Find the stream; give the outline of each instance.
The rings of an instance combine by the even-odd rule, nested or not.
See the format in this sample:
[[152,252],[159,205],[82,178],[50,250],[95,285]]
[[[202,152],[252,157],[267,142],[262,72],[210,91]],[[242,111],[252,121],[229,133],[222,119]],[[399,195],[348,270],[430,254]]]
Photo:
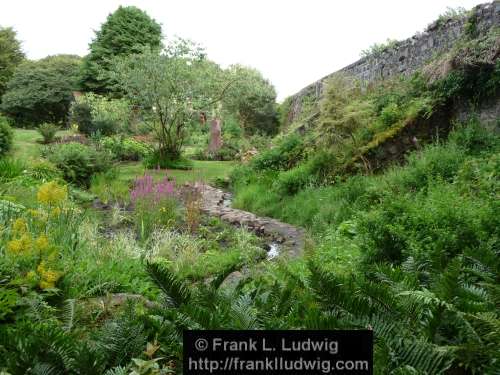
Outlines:
[[242,226],[253,232],[266,240],[267,259],[270,260],[283,256],[288,257],[297,257],[301,255],[303,251],[305,233],[304,229],[293,226],[268,217],[260,217],[250,212],[232,208],[232,194],[205,184],[186,184],[186,188],[196,188],[201,194],[201,208],[203,212],[209,215],[218,217],[224,221],[236,226]]

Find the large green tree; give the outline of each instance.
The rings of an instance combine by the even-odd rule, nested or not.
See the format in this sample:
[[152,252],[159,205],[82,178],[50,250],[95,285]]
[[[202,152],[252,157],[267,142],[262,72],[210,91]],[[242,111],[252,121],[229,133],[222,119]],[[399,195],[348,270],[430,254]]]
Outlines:
[[21,49],[21,45],[16,37],[16,33],[12,28],[8,27],[6,28],[0,27],[0,98],[5,92],[7,83],[11,78],[17,65],[18,65],[24,60],[24,55]]
[[237,117],[241,126],[246,134],[262,133],[267,134],[274,134],[277,132],[279,123],[276,102],[276,92],[273,86],[268,80],[264,79],[260,72],[255,69],[239,65],[233,65],[228,68],[226,73],[231,81],[233,82],[223,100],[224,108],[230,112],[234,113]]
[[1,110],[7,115],[13,119],[16,126],[27,126],[36,125],[44,122],[61,123],[65,122],[68,114],[69,105],[73,99],[72,93],[75,89],[77,83],[81,60],[78,56],[66,55],[55,55],[36,61],[27,61],[18,66],[7,86],[7,90],[2,99]]
[[210,112],[216,107],[228,84],[224,80],[221,69],[215,64],[207,60],[202,50],[191,43],[183,40],[177,40],[160,53],[150,50],[145,50],[142,54],[131,55],[119,61],[115,66],[114,78],[133,103],[143,109],[152,122],[154,131],[158,141],[158,148],[159,160],[174,160],[180,157],[183,144],[186,138],[189,123],[198,118],[201,111]]
[[160,24],[150,17],[143,11],[134,6],[120,7],[116,11],[108,16],[106,21],[96,33],[95,37],[89,46],[90,52],[84,59],[82,69],[81,88],[85,91],[92,91],[98,93],[108,93],[112,90],[114,85],[109,73],[113,59],[119,56],[125,56],[141,52],[146,45],[154,49],[159,49],[162,44],[162,32]]

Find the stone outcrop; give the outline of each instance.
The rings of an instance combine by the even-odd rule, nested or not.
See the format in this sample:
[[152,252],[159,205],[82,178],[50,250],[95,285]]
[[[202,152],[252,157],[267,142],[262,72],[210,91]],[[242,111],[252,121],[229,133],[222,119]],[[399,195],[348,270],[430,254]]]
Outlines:
[[199,184],[195,186],[201,194],[201,207],[202,211],[209,215],[218,217],[223,220],[233,225],[245,227],[258,235],[280,244],[280,255],[284,255],[292,257],[296,257],[302,254],[304,244],[305,230],[279,221],[271,218],[264,217],[260,217],[252,213],[230,207],[231,194],[205,184]]
[[491,3],[478,5],[468,14],[458,19],[443,19],[430,25],[425,32],[417,34],[410,38],[398,42],[393,46],[377,54],[365,57],[344,68],[321,79],[306,87],[296,94],[290,97],[290,107],[287,118],[287,124],[294,122],[301,115],[303,100],[307,97],[317,101],[322,95],[324,84],[333,74],[339,73],[353,77],[367,83],[385,79],[399,74],[408,75],[415,72],[437,54],[450,50],[465,31],[467,23],[474,20],[476,30],[480,35],[485,34],[494,26],[500,26],[500,1],[497,0]]

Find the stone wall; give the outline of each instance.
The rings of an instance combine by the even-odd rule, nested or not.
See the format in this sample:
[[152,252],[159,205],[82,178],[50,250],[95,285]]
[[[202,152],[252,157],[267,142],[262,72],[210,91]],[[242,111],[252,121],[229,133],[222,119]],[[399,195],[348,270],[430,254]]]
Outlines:
[[300,115],[302,108],[302,102],[305,96],[311,96],[317,101],[320,97],[326,80],[334,74],[340,72],[353,77],[367,83],[388,78],[400,74],[408,75],[416,71],[434,56],[439,53],[445,52],[450,49],[463,33],[469,17],[475,17],[477,21],[477,29],[480,34],[485,34],[491,27],[500,25],[500,0],[496,0],[491,3],[478,5],[468,15],[458,19],[450,19],[437,21],[430,25],[425,32],[417,34],[406,40],[397,42],[394,46],[385,50],[381,53],[363,58],[337,72],[333,73],[306,87],[290,98],[290,108],[287,118],[287,125],[295,121]]

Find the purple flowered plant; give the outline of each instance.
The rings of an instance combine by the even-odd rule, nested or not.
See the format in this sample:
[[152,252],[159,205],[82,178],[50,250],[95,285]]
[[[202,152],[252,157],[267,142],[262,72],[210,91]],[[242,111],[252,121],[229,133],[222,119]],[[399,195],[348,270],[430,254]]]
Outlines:
[[170,198],[174,196],[174,182],[170,181],[167,176],[166,176],[156,183],[151,175],[145,175],[137,178],[134,182],[134,186],[130,193],[131,202],[135,203],[138,201],[147,200],[156,203],[160,202],[163,198]]

